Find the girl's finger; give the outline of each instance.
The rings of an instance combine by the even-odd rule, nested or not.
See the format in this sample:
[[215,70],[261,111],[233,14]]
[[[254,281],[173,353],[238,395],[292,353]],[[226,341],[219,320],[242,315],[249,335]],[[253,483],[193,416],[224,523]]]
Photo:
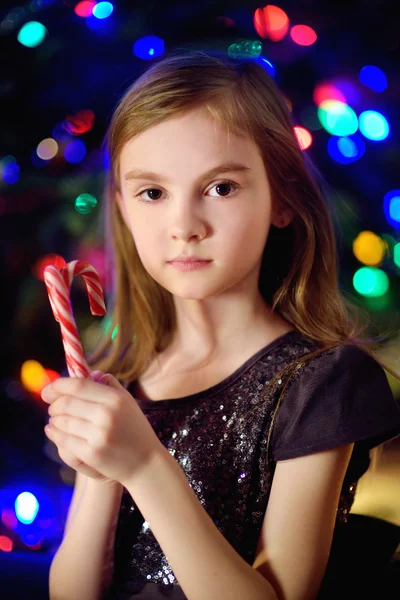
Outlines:
[[100,432],[98,427],[92,423],[86,420],[64,415],[62,415],[50,418],[50,433],[52,433],[53,427],[55,435],[57,435],[61,445],[65,445],[64,441],[66,436],[73,436],[85,441],[90,440],[94,440],[98,437]]
[[41,393],[43,400],[49,403],[53,402],[60,396],[65,395],[78,397],[96,404],[110,405],[114,406],[116,393],[114,389],[110,386],[104,386],[100,387],[99,383],[88,378],[82,378],[68,377],[66,378],[58,378],[43,389]]
[[109,417],[107,417],[104,406],[97,404],[91,403],[85,400],[71,396],[60,396],[49,408],[47,413],[51,416],[66,415],[84,420],[103,428],[109,425]]

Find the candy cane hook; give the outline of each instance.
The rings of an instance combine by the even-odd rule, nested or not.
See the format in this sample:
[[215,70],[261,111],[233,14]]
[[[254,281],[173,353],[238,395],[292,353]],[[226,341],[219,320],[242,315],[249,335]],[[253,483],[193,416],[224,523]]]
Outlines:
[[53,264],[44,269],[44,279],[47,289],[50,302],[55,319],[59,322],[69,375],[73,377],[89,377],[90,370],[85,358],[77,327],[74,319],[70,296],[70,289],[75,276],[82,275],[86,283],[91,313],[102,317],[106,312],[103,291],[98,273],[91,264],[76,260],[65,265],[60,272]]

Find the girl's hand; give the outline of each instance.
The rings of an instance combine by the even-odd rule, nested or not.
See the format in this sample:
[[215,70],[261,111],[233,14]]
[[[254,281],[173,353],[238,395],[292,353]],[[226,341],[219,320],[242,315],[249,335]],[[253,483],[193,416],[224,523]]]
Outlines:
[[66,377],[57,379],[42,390],[42,399],[50,405],[48,411],[51,416],[50,427],[46,432],[49,438],[57,447],[61,459],[74,469],[92,478],[107,481],[116,481],[125,486],[148,465],[153,455],[161,449],[161,444],[150,424],[138,406],[135,400],[111,374],[104,375],[100,372],[94,372],[91,379]]

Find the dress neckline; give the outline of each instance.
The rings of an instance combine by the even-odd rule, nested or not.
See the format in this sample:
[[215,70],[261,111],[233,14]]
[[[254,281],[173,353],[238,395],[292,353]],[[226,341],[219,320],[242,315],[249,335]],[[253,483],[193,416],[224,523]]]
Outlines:
[[[178,408],[190,402],[196,401],[215,394],[219,392],[224,388],[230,385],[237,379],[258,360],[266,354],[270,353],[282,344],[293,337],[299,335],[299,330],[293,329],[276,338],[254,354],[231,374],[217,384],[197,393],[178,398],[171,398],[160,400],[138,399],[134,398],[141,409],[165,409]],[[127,388],[135,398],[133,391],[135,382],[131,382]]]

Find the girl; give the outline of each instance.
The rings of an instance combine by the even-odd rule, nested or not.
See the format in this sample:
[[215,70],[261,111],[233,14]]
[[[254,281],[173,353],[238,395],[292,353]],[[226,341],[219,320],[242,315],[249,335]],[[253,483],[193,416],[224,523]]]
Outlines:
[[93,380],[60,378],[42,392],[53,419],[48,435],[58,448],[61,458],[78,472],[63,540],[50,570],[50,598],[74,600],[172,597],[191,600],[309,600],[319,597],[336,528],[346,524],[359,479],[368,467],[369,451],[400,433],[400,412],[382,368],[361,339],[338,288],[335,240],[332,223],[306,155],[300,150],[286,104],[267,72],[251,59],[234,60],[222,54],[191,51],[173,54],[151,66],[127,91],[114,112],[107,136],[110,163],[107,216],[112,247],[114,283],[113,321],[105,341],[92,358]]

